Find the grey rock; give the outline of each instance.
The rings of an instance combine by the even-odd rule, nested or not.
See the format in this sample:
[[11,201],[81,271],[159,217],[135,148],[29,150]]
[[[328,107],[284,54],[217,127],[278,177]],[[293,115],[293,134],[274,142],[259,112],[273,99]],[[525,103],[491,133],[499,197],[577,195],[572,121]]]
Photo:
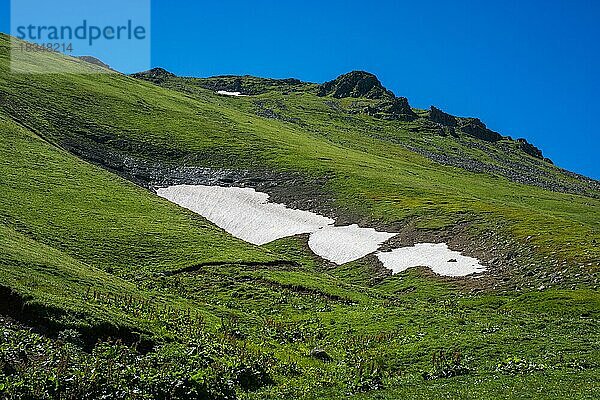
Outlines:
[[444,126],[451,127],[455,127],[459,124],[457,118],[451,115],[446,113],[439,109],[431,105],[429,113],[429,120],[440,124]]
[[310,355],[311,357],[319,360],[325,362],[330,362],[333,360],[331,356],[324,350],[319,348],[314,348],[316,349],[311,350]]

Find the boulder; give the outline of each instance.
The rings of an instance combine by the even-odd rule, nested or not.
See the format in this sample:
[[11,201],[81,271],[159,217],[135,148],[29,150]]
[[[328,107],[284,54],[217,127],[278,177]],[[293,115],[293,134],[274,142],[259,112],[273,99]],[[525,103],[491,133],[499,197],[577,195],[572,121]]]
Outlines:
[[331,356],[324,350],[319,348],[313,348],[315,349],[311,350],[310,355],[311,357],[319,360],[325,362],[330,362],[333,360]]

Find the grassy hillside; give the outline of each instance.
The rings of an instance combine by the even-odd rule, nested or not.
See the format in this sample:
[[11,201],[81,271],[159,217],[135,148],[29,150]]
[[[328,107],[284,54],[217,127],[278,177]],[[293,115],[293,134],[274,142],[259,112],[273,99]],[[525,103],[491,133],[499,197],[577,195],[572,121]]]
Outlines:
[[[228,77],[200,80],[165,76],[150,82],[118,74],[81,74],[96,66],[53,54],[32,54],[31,63],[71,74],[17,74],[10,71],[7,36],[0,37],[0,294],[0,394],[13,398],[99,398],[346,398],[350,393],[360,398],[596,398],[600,373],[600,297],[597,290],[600,253],[600,201],[595,183],[568,173],[526,153],[510,138],[492,144],[467,136],[442,135],[419,109],[414,120],[385,120],[355,110],[376,100],[318,97],[318,85],[297,82]],[[160,199],[147,189],[156,185],[201,179],[202,167],[217,171],[226,183],[240,179],[270,192],[275,199],[336,216],[342,221],[367,223],[401,232],[400,244],[423,240],[446,240],[455,248],[480,257],[490,266],[484,278],[445,279],[419,268],[391,277],[370,257],[335,268],[310,254],[303,235],[257,247],[237,240],[200,217]],[[435,158],[442,153],[488,166],[479,172]],[[541,178],[530,185],[502,171],[511,166]],[[217,96],[215,90],[235,88],[240,85],[251,97]]]
[[[139,159],[164,164],[247,170],[299,172],[308,179],[325,178],[324,192],[333,199],[333,205],[340,212],[380,221],[388,225],[415,219],[420,227],[446,227],[461,221],[479,222],[483,217],[482,230],[501,223],[510,236],[523,240],[531,236],[530,242],[540,253],[583,273],[591,271],[585,264],[598,263],[600,249],[592,243],[600,241],[597,191],[590,187],[578,194],[552,192],[535,186],[517,184],[497,175],[469,172],[459,168],[441,165],[409,150],[402,143],[426,149],[421,143],[442,147],[449,153],[458,148],[456,155],[467,151],[465,143],[414,128],[420,122],[384,121],[360,114],[350,114],[342,107],[353,100],[316,97],[305,84],[297,91],[271,91],[255,96],[231,98],[216,95],[213,91],[189,85],[192,89],[179,92],[164,89],[124,76],[112,74],[82,75],[40,75],[32,82],[28,75],[8,74],[7,54],[4,50],[3,108],[7,114],[51,142],[93,160],[112,163],[117,169],[125,169]],[[539,168],[539,175],[550,174],[550,179],[568,186],[575,179],[544,162]],[[472,149],[481,159],[495,155],[484,142],[484,150]],[[540,163],[524,153],[511,153],[510,157],[523,159],[533,164]],[[67,59],[57,58],[56,63],[70,63]],[[264,117],[264,110],[270,110],[269,117]],[[581,196],[587,192],[594,197]]]

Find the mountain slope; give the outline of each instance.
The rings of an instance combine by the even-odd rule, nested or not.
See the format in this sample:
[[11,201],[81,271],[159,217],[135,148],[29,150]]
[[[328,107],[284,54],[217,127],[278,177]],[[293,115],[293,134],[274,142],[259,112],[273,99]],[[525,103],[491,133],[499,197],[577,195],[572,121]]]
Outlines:
[[[600,251],[593,243],[600,241],[597,191],[595,187],[519,150],[511,151],[491,146],[518,146],[519,142],[491,143],[461,134],[461,142],[421,128],[428,120],[421,118],[414,121],[384,120],[364,114],[346,111],[356,107],[355,98],[334,99],[318,97],[310,84],[293,84],[297,91],[271,91],[251,97],[223,97],[203,88],[207,82],[166,76],[165,86],[180,85],[184,93],[167,90],[127,77],[113,74],[38,76],[33,83],[27,76],[12,74],[0,84],[5,95],[2,104],[4,112],[50,141],[78,155],[103,165],[147,186],[186,178],[186,172],[172,172],[182,166],[257,172],[264,177],[272,173],[284,174],[283,181],[297,180],[285,174],[297,174],[308,183],[325,180],[319,191],[325,201],[310,205],[299,201],[293,205],[337,214],[353,222],[368,221],[397,229],[411,223],[416,226],[446,228],[461,222],[475,224],[475,236],[483,230],[518,240],[539,256],[534,263],[538,273],[568,269],[570,276],[589,272],[588,264],[597,262]],[[518,158],[518,168],[533,169],[535,175],[558,186],[568,187],[576,194],[553,192],[532,186],[513,183],[498,175],[471,172],[438,164],[406,148],[419,148],[421,153],[440,147],[456,158],[467,152],[466,163],[471,159],[501,168],[494,160]],[[512,279],[519,272],[512,270],[501,274]],[[545,256],[551,258],[549,265],[540,265]],[[487,248],[499,247],[499,243],[488,243]],[[372,99],[358,98],[368,104]],[[484,261],[497,257],[490,254]]]
[[0,193],[1,201],[0,212],[4,224],[22,231],[34,239],[57,248],[85,261],[107,269],[175,269],[191,265],[200,261],[225,261],[257,259],[272,260],[272,256],[228,235],[199,217],[158,198],[126,181],[114,177],[99,168],[87,164],[69,154],[46,143],[11,121],[0,118],[3,133],[0,144],[4,156],[1,163],[3,178]]
[[[248,77],[180,78],[160,69],[130,77],[115,73],[83,74],[103,67],[55,54],[30,54],[32,64],[71,74],[17,74],[10,72],[7,36],[0,37],[0,283],[0,393],[21,397],[134,397],[140,395],[162,398],[347,398],[349,393],[361,398],[531,398],[598,397],[600,347],[598,277],[600,218],[597,182],[557,169],[529,145],[490,132],[476,120],[450,116],[439,111],[410,109],[408,101],[387,91],[377,79],[360,72],[325,85]],[[442,278],[421,267],[391,277],[372,256],[337,267],[310,254],[304,234],[256,247],[236,239],[199,217],[153,195],[154,188],[175,183],[203,183],[252,186],[269,193],[275,201],[337,217],[341,223],[354,222],[400,232],[388,245],[399,246],[425,241],[446,241],[453,248],[481,258],[489,268],[482,277]],[[246,96],[219,96],[218,91],[240,92]]]

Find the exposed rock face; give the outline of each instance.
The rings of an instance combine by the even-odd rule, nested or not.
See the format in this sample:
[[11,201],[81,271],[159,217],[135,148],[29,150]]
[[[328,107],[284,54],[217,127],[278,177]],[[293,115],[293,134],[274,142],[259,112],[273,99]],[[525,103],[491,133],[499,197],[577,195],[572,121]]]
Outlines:
[[439,109],[431,105],[429,113],[429,120],[440,124],[446,126],[451,127],[455,127],[459,124],[457,118],[451,115],[446,113]]
[[476,118],[465,118],[459,120],[460,130],[464,133],[473,137],[483,140],[491,142],[497,142],[503,138],[500,134],[491,130],[487,128],[485,124]]
[[317,94],[320,97],[329,96],[336,98],[365,98],[378,101],[354,111],[367,114],[379,119],[410,121],[416,119],[417,115],[412,110],[407,99],[403,97],[397,97],[383,86],[376,76],[370,73],[362,71],[353,71],[321,85]]
[[107,64],[103,62],[99,59],[95,57],[91,56],[78,56],[77,58],[81,60],[107,69],[112,70],[112,68]]
[[354,71],[342,75],[332,81],[324,83],[319,89],[318,96],[326,96],[330,95],[336,98],[349,98],[347,97],[357,98],[362,97],[372,99],[388,99],[396,97],[392,92],[384,88],[376,76],[370,73],[362,71]]
[[541,150],[535,146],[529,143],[526,139],[522,138],[516,139],[519,144],[520,149],[527,154],[528,154],[536,158],[543,159],[544,159],[543,154]]
[[391,100],[387,100],[380,102],[373,106],[368,106],[365,111],[366,114],[382,119],[389,120],[394,120],[411,121],[417,118],[417,115],[412,111],[407,98],[402,97],[398,97]]
[[156,84],[160,84],[164,82],[168,78],[172,77],[176,77],[176,75],[164,69],[159,67],[160,68],[154,68],[148,71],[133,74],[132,77],[145,80]]

